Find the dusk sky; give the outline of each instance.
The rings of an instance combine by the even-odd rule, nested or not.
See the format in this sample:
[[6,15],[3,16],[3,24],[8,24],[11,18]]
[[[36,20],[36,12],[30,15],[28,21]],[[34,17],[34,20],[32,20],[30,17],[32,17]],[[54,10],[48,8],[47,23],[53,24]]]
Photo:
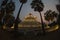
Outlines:
[[[23,5],[20,16],[21,20],[25,18],[24,17],[28,15],[30,13],[31,13],[35,16],[37,16],[37,20],[40,21],[40,17],[39,13],[34,11],[31,7],[30,2],[31,4],[32,0],[28,0],[26,4]],[[58,4],[58,0],[42,0],[43,4],[44,2],[44,6],[45,6],[43,11],[41,12],[43,16],[43,19],[45,22],[44,18],[44,14],[47,10],[51,9],[52,11],[56,11],[57,12],[56,8],[56,4]],[[13,0],[15,3],[16,8],[14,12],[14,16],[16,17],[20,6],[22,4],[18,1],[20,0]],[[2,0],[0,0],[0,5],[2,2]]]

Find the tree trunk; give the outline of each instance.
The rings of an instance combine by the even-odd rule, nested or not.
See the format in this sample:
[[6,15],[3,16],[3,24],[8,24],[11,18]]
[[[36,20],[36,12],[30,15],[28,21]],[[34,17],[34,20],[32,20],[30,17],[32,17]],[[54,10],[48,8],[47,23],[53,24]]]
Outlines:
[[40,13],[41,22],[42,26],[42,30],[44,36],[45,34],[44,23],[43,24],[42,14]]
[[22,3],[19,9],[15,22],[14,29],[17,30],[18,30],[18,29],[19,17],[23,4],[24,3]]
[[19,15],[21,11],[23,4],[24,3],[22,3],[18,12],[17,16],[15,20],[14,27],[14,36],[15,40],[17,40],[17,37],[19,37],[18,33],[18,29],[19,19]]
[[23,3],[22,3],[18,12],[16,20],[18,18],[19,18],[20,13],[23,5]]

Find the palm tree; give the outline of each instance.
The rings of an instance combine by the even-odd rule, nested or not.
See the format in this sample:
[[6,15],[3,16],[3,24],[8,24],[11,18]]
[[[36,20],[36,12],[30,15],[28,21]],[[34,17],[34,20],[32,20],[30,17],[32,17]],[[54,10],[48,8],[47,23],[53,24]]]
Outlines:
[[42,28],[43,32],[44,35],[45,33],[44,26],[42,16],[41,11],[43,11],[44,7],[44,5],[41,0],[33,0],[31,4],[31,8],[34,8],[34,11],[38,11],[40,15],[41,19]]
[[50,21],[50,20],[53,21],[55,17],[56,19],[58,15],[58,13],[56,13],[56,12],[51,10],[47,10],[44,14],[45,20]]
[[16,19],[20,18],[19,17],[19,15],[21,11],[23,4],[24,4],[28,1],[26,0],[19,0],[20,2],[21,3],[22,3],[18,12],[17,18]]
[[28,1],[26,0],[19,0],[20,2],[21,3],[22,3],[19,9],[15,22],[15,26],[14,27],[16,31],[18,28],[19,19],[19,15],[23,6],[23,4],[24,4]]
[[45,20],[49,21],[51,18],[50,19],[51,15],[50,13],[53,11],[49,10],[44,13]]
[[57,20],[58,13],[56,13],[56,12],[51,10],[47,10],[44,14],[45,20],[49,22],[50,21],[52,21],[52,25],[55,24],[54,18],[55,19],[56,18]]

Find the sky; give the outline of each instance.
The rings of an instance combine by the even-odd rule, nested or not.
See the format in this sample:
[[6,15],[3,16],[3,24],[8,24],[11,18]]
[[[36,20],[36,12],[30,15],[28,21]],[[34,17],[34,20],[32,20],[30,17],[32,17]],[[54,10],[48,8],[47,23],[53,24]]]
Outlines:
[[[24,4],[22,8],[21,13],[19,17],[22,21],[26,15],[27,16],[30,12],[31,13],[35,16],[37,16],[37,19],[40,23],[40,17],[39,12],[35,12],[33,8],[32,10],[30,3],[31,5],[32,0],[28,0],[27,3]],[[54,11],[58,12],[56,8],[56,4],[58,4],[58,0],[42,0],[42,1],[44,4],[44,10],[40,13],[42,13],[43,21],[45,21],[44,16],[44,14],[47,10],[52,9],[50,10]],[[21,7],[21,2],[20,4],[19,0],[13,0],[15,3],[15,7],[14,16],[16,17],[19,10],[20,5]],[[1,4],[3,0],[0,0],[0,4]]]

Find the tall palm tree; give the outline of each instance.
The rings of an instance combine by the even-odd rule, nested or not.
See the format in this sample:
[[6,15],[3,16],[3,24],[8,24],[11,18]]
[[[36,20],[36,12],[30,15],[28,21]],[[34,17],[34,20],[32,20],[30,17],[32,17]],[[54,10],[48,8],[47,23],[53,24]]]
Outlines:
[[15,19],[19,18],[19,15],[23,6],[23,4],[24,4],[28,1],[26,0],[19,0],[20,2],[21,3],[22,3],[18,12],[17,18]]
[[18,28],[19,19],[19,15],[23,6],[23,4],[24,4],[28,1],[26,0],[19,0],[20,2],[21,3],[22,3],[19,9],[15,22],[15,26],[14,27],[16,31]]
[[34,11],[38,11],[40,15],[41,19],[42,28],[43,32],[44,35],[45,33],[44,26],[42,16],[41,11],[43,11],[44,7],[44,5],[41,0],[33,0],[31,4],[31,8],[34,8]]

